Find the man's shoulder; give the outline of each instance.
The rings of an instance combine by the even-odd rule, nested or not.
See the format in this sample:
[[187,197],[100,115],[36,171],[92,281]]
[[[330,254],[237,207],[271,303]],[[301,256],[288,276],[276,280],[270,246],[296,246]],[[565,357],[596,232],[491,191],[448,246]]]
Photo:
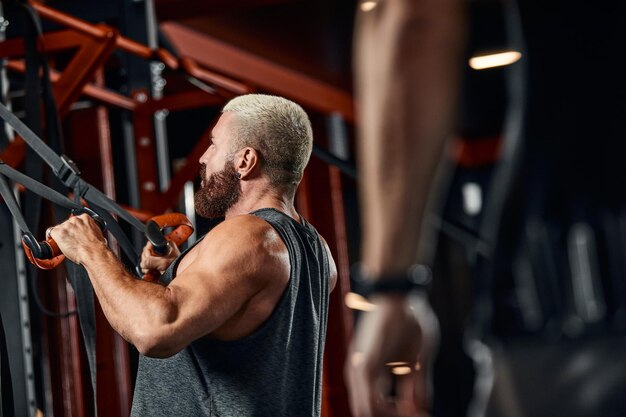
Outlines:
[[241,256],[248,254],[256,256],[261,256],[268,253],[272,253],[285,247],[277,232],[268,222],[261,218],[250,214],[244,214],[227,218],[211,230],[202,241],[202,250],[219,251],[233,251]]
[[237,236],[243,236],[254,240],[256,239],[263,238],[266,234],[274,231],[274,228],[266,221],[260,217],[249,214],[243,214],[227,218],[212,229],[205,239],[209,239],[212,240]]

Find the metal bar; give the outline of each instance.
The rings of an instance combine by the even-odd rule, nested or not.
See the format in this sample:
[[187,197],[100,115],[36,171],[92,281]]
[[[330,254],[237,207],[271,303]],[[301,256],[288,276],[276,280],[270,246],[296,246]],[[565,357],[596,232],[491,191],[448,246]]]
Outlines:
[[132,120],[124,120],[123,125],[124,145],[127,177],[129,198],[130,205],[133,207],[140,207],[139,186],[137,175],[137,163],[135,145],[135,141]]
[[232,79],[200,67],[196,61],[187,57],[182,57],[179,62],[186,73],[199,80],[216,86],[238,95],[246,94],[252,92],[252,89],[246,84],[232,80]]
[[35,1],[30,1],[30,3],[40,16],[55,23],[71,28],[78,32],[88,36],[94,39],[101,40],[107,37],[108,35],[95,25],[62,12]]
[[[338,203],[336,196],[334,203],[332,195],[340,191],[331,176],[332,169],[321,161],[313,159],[309,164],[296,195],[297,210],[312,223],[325,238],[338,265],[339,276],[337,286],[330,296],[329,314],[324,362],[324,385],[323,389],[326,393],[324,397],[325,403],[322,408],[329,410],[332,416],[351,416],[348,401],[348,396],[343,374],[344,364],[347,348],[347,340],[351,330],[351,320],[346,316],[344,298],[348,285],[346,271],[348,267],[346,259],[347,250],[344,232],[334,230],[338,227],[345,229],[345,225],[341,225],[343,218],[336,218],[339,210],[333,206]],[[319,199],[320,195],[330,195],[332,199]],[[335,168],[335,175],[341,175]]]
[[156,154],[158,171],[159,189],[160,193],[168,189],[171,178],[171,174],[169,150],[166,125],[166,119],[169,112],[166,110],[160,110],[155,113],[153,118],[154,126],[154,133],[156,148]]
[[[331,164],[329,167],[329,176],[335,235],[337,249],[339,278],[337,290],[341,293],[340,304],[343,309],[343,321],[347,328],[352,328],[352,316],[349,310],[344,303],[345,296],[350,290],[350,262],[348,252],[348,248],[347,229],[345,219],[343,188],[341,174],[341,169]],[[327,128],[329,149],[334,156],[341,160],[346,160],[350,158],[349,140],[345,120],[337,113],[333,113],[327,119]],[[349,342],[348,332],[346,332],[346,347]]]
[[[82,359],[81,353],[84,348],[81,342],[81,334],[78,316],[74,315],[63,320],[56,318],[50,318],[58,327],[57,334],[54,339],[60,352],[57,358],[61,361],[60,368],[61,374],[53,380],[62,381],[66,383],[54,385],[62,385],[62,405],[64,413],[59,415],[66,417],[87,417],[87,399],[90,395],[91,389],[85,389],[90,384],[88,379],[83,378],[83,370],[86,366],[86,361]],[[62,307],[57,310],[65,311],[76,311],[77,307],[74,292],[69,282],[60,269],[54,271],[56,286],[55,292],[58,298],[57,305]]]
[[183,190],[183,202],[184,210],[185,214],[190,221],[193,226],[194,224],[194,231],[189,237],[187,241],[188,245],[192,245],[197,240],[196,223],[196,217],[194,193],[194,186],[193,182],[189,181],[184,184]]
[[34,380],[33,353],[30,326],[29,300],[26,269],[26,265],[22,248],[21,234],[13,219],[13,240],[16,248],[15,255],[15,264],[18,295],[20,331],[22,345],[23,367],[23,373],[26,377],[24,382],[26,405],[28,416],[34,417],[36,410],[36,401]]
[[[171,177],[171,172],[166,120],[169,113],[168,110],[160,109],[153,114],[154,131],[154,135],[156,143],[156,153],[159,181],[160,186],[158,190],[163,191],[168,188]],[[162,76],[162,72],[165,68],[165,64],[153,60],[150,64],[151,97],[156,100],[163,98],[163,89],[166,83],[165,79]],[[145,3],[148,46],[153,50],[158,47],[158,38],[157,25],[152,0],[146,0]]]
[[[100,30],[98,26],[59,11],[37,2],[30,2],[37,12],[44,18],[72,29],[80,34],[88,36],[95,39],[102,39],[107,37],[108,35]],[[116,46],[121,49],[132,54],[148,59],[157,58],[173,69],[179,68],[177,61],[167,50],[151,48],[133,40],[119,35],[116,39]]]
[[154,50],[154,49],[158,48],[158,31],[157,22],[153,0],[145,0],[146,27],[147,33],[148,47]]
[[357,173],[356,168],[349,163],[344,160],[337,157],[331,153],[325,150],[314,144],[312,152],[312,155],[318,158],[327,164],[334,166],[340,170],[340,171],[354,179],[357,179]]
[[[118,107],[126,110],[135,111],[138,107],[139,103],[130,98],[124,96],[115,92],[102,87],[97,86],[93,84],[86,84],[82,90],[82,94],[103,103]],[[10,60],[6,66],[8,69],[22,73],[25,72],[25,64],[23,60]],[[62,74],[54,69],[50,69],[50,78],[53,83],[58,82]]]
[[85,85],[93,78],[95,71],[103,65],[113,51],[117,34],[114,30],[105,26],[100,26],[102,31],[106,36],[104,40],[99,42],[94,40],[88,39],[74,56],[72,60],[65,69],[53,87],[60,115],[67,113],[71,104],[79,97]]
[[[43,41],[44,49],[48,52],[56,52],[80,47],[83,41],[84,37],[77,33],[69,30],[60,31],[44,34]],[[11,57],[24,56],[24,38],[20,37],[7,40],[0,41],[0,57],[10,58]]]
[[0,293],[0,315],[3,321],[7,353],[12,359],[8,364],[12,379],[12,387],[13,401],[17,415],[27,414],[27,403],[26,382],[27,378],[24,372],[21,331],[19,316],[19,295],[15,257],[18,250],[14,240],[14,230],[16,226],[13,221],[13,217],[6,206],[3,203],[0,207],[0,229],[2,233],[0,237],[0,282],[2,289]]
[[[163,203],[160,199],[160,193],[158,187],[158,173],[154,161],[156,155],[155,142],[153,137],[152,114],[139,113],[135,112],[132,116],[133,120],[134,144],[136,163],[136,171],[128,175],[137,175],[138,179],[139,193],[142,208],[155,212],[159,212],[162,208]],[[141,97],[147,97],[147,92],[137,92],[133,95],[138,101],[142,101]]]
[[[128,346],[118,333],[113,330],[99,307],[96,312],[98,321],[97,334],[97,352],[101,352],[98,368],[103,369],[102,362],[108,363],[108,373],[98,372],[98,387],[107,387],[98,391],[98,407],[100,415],[115,416],[128,416],[131,404],[131,390],[130,363]],[[96,124],[101,166],[102,187],[105,195],[115,201],[116,196],[113,154],[108,112],[107,108],[100,106],[96,109]],[[95,83],[104,87],[104,74],[102,69],[96,72]],[[109,239],[113,236],[109,233]],[[116,252],[120,252],[118,247]]]
[[211,94],[199,89],[193,89],[193,90],[182,92],[156,99],[157,98],[150,99],[145,102],[138,105],[136,111],[149,113],[153,113],[165,109],[169,110],[170,112],[194,109],[201,107],[219,106],[224,104],[224,99],[216,94]]
[[86,84],[83,89],[83,94],[102,103],[110,105],[127,110],[132,111],[136,110],[139,103],[138,103],[132,99],[119,94],[112,91],[89,84]]
[[346,123],[341,114],[335,112],[330,114],[327,118],[327,128],[329,143],[329,149],[331,154],[340,159],[346,161],[350,159],[349,139],[348,136]]
[[227,11],[236,11],[288,3],[302,2],[304,0],[240,0],[236,1],[228,0],[157,0],[155,1],[160,21],[171,20],[180,20],[186,18],[191,18],[196,16],[220,13]]
[[[169,185],[171,177],[171,172],[166,120],[169,113],[168,110],[162,109],[155,112],[153,117],[154,129],[154,135],[156,143],[156,154],[160,187],[160,191],[166,190]],[[162,72],[165,68],[165,64],[153,60],[150,64],[152,98],[157,100],[163,98],[163,89],[166,83],[165,79],[162,76]],[[153,50],[158,47],[158,37],[156,17],[154,11],[152,0],[146,0],[145,4],[148,46]]]
[[[333,354],[327,355],[326,360],[329,366],[342,372],[329,373],[329,384],[330,390],[336,392],[338,396],[329,398],[332,402],[332,410],[341,416],[347,407],[347,397],[340,397],[347,394],[343,377],[343,370],[353,325],[352,314],[346,306],[344,301],[346,296],[350,291],[350,263],[348,247],[347,228],[345,219],[342,177],[340,169],[332,165],[328,165],[328,177],[335,247],[334,255],[336,260],[338,275],[337,285],[331,295],[331,304],[329,310],[329,317],[333,317],[333,326],[335,341]],[[345,120],[337,113],[333,113],[327,119],[327,135],[329,148],[334,156],[341,160],[345,160],[350,157],[349,142]]]
[[166,207],[170,207],[177,203],[183,190],[185,183],[194,179],[197,177],[199,170],[199,163],[197,162],[208,146],[210,135],[216,120],[214,120],[206,131],[202,135],[188,156],[187,156],[185,164],[181,167],[173,178],[168,189],[161,197],[161,203]]
[[157,60],[165,64],[169,68],[175,70],[180,67],[178,60],[170,53],[166,50],[161,48],[152,48],[128,38],[121,36],[119,36],[116,41],[116,46],[122,50],[145,59]]
[[242,50],[173,22],[161,23],[161,28],[182,56],[191,57],[201,66],[240,80],[268,91],[293,99],[306,107],[328,114],[338,112],[349,122],[354,120],[353,102],[351,96],[345,92],[312,78]]

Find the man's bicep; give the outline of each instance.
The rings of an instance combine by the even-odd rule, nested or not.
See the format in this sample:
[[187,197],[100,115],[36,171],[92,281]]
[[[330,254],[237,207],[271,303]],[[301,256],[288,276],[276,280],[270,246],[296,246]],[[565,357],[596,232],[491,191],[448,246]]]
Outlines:
[[172,301],[176,308],[175,328],[180,335],[183,343],[188,343],[212,332],[223,324],[237,313],[259,290],[260,282],[252,277],[249,268],[241,267],[244,260],[241,255],[233,253],[212,262],[196,262],[179,275],[168,287]]

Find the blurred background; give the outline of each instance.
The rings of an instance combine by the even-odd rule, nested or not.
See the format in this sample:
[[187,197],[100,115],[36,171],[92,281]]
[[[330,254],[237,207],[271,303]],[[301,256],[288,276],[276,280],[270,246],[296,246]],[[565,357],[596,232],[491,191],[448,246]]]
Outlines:
[[[625,415],[626,360],[626,217],[624,116],[626,112],[626,65],[620,57],[626,40],[625,3],[612,1],[475,0],[467,3],[468,30],[456,128],[444,161],[452,173],[442,212],[433,217],[439,233],[432,300],[442,325],[442,342],[435,370],[434,416],[467,416],[481,381],[496,380],[487,414],[501,416]],[[332,296],[325,363],[323,416],[350,416],[342,368],[355,317],[374,307],[351,291],[350,266],[359,259],[360,236],[355,151],[359,144],[354,132],[358,121],[353,104],[351,56],[355,12],[375,10],[378,1],[334,0],[163,0],[61,1],[29,2],[42,24],[40,34],[19,1],[2,1],[0,12],[1,99],[21,118],[36,120],[53,111],[37,98],[40,90],[32,80],[47,63],[63,132],[61,147],[77,164],[85,178],[144,221],[169,209],[184,212],[196,223],[198,237],[209,225],[193,214],[193,197],[199,157],[207,147],[208,133],[227,99],[250,92],[277,94],[301,103],[314,125],[315,149],[296,199],[298,210],[325,236],[338,263],[340,281]],[[60,271],[44,272],[25,267],[16,227],[4,204],[0,206],[0,312],[6,337],[2,366],[2,409],[15,408],[15,416],[93,416],[129,416],[136,352],[111,330],[97,306],[95,316],[97,389],[91,390],[91,374],[78,321],[74,291]],[[0,131],[0,158],[7,164],[29,173],[25,144],[6,127]],[[493,274],[486,279],[477,260],[487,232],[499,237],[493,252]],[[492,371],[480,369],[479,348],[468,343],[467,330],[476,328],[493,353]],[[52,224],[52,210],[44,203],[38,214],[37,236]],[[496,231],[490,229],[494,213],[503,219]],[[128,229],[138,247],[144,246],[141,236]],[[38,133],[49,136],[45,122]]]

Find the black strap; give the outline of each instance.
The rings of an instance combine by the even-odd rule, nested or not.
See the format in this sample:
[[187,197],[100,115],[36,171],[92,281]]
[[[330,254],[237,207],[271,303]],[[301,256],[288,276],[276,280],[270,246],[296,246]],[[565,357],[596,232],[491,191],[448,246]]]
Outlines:
[[69,209],[81,209],[82,205],[73,201],[55,190],[35,180],[15,169],[7,165],[0,160],[0,173],[15,182],[21,184],[26,188],[35,194],[60,206]]
[[19,228],[25,233],[30,233],[29,227],[26,221],[23,216],[19,206],[16,201],[13,195],[11,188],[3,175],[0,175],[0,195],[5,202],[16,222]]
[[137,264],[140,253],[130,242],[121,228],[115,221],[111,221],[113,217],[104,213],[105,210],[113,213],[123,219],[138,230],[144,233],[144,225],[137,219],[104,194],[80,178],[80,173],[69,158],[59,156],[43,142],[20,120],[0,102],[0,117],[10,124],[13,128],[24,140],[32,148],[51,166],[55,174],[67,186],[73,189],[76,200],[83,198],[90,204],[102,208],[98,213],[108,222],[111,231],[120,244],[124,252],[130,261]]
[[[27,5],[21,4],[19,9],[24,13],[24,20],[25,32],[24,37],[26,70],[24,75],[26,123],[38,137],[42,135],[42,118],[40,101],[41,93],[41,81],[39,75],[40,64],[39,53],[37,43],[38,36],[36,23],[35,25],[28,10]],[[25,198],[25,217],[30,229],[37,232],[41,215],[42,202],[40,197],[27,192]],[[25,158],[25,172],[32,178],[39,182],[43,181],[43,165],[35,150],[27,148]]]
[[24,140],[28,144],[29,148],[35,151],[39,158],[43,159],[52,169],[55,175],[63,170],[65,164],[58,154],[54,152],[51,148],[42,141],[39,136],[8,109],[4,104],[0,103],[0,115]]
[[139,256],[134,246],[110,212],[95,203],[91,202],[90,207],[105,220],[108,228],[116,239],[120,247],[131,263],[136,266],[139,265]]
[[[26,50],[26,78],[28,126],[24,124],[0,102],[0,115],[24,140],[28,145],[26,164],[26,176],[21,176],[9,169],[3,169],[4,173],[30,190],[35,192],[35,195],[28,193],[26,203],[26,222],[6,180],[2,177],[0,187],[14,217],[23,231],[30,233],[29,226],[36,233],[39,225],[41,202],[39,195],[65,208],[80,206],[80,197],[84,198],[107,222],[110,229],[128,258],[136,264],[139,259],[139,252],[130,242],[109,211],[122,218],[140,231],[144,230],[143,224],[102,193],[81,179],[78,171],[70,160],[59,156],[63,153],[58,114],[53,94],[45,55],[38,50],[38,43],[42,35],[41,26],[37,15],[29,5],[23,5],[27,15],[25,40]],[[75,291],[79,318],[87,355],[93,391],[94,405],[93,415],[97,415],[96,395],[96,334],[93,289],[84,268],[66,262],[69,281]],[[74,202],[42,184],[43,172],[41,160],[46,162],[63,185],[73,190],[75,197]],[[51,143],[51,147],[41,140],[40,82],[43,83],[47,136]],[[58,222],[66,217],[57,208]],[[30,267],[31,277],[39,272]],[[40,67],[44,77],[39,77]],[[31,131],[27,126],[35,127]]]
[[[27,175],[36,181],[30,182],[22,177],[20,182],[29,190],[37,192],[26,194],[25,207],[27,223],[36,234],[38,230],[42,203],[40,197],[43,196],[63,207],[70,208],[67,198],[57,198],[53,189],[46,189],[43,184],[36,185],[43,181],[43,172],[42,159],[51,167],[58,178],[67,165],[57,156],[63,153],[59,118],[50,80],[46,56],[38,47],[42,37],[41,25],[38,16],[28,4],[22,4],[26,17],[25,47],[26,63],[26,103],[27,125],[33,127],[34,132],[30,130],[18,132],[29,145],[26,156],[25,167]],[[68,266],[68,279],[75,293],[81,329],[85,345],[93,391],[94,404],[93,415],[97,416],[96,395],[96,336],[93,290],[85,271],[80,272]],[[43,95],[47,137],[50,142],[52,149],[47,146],[39,137],[41,133],[41,93],[43,89]],[[55,213],[57,222],[67,217],[66,213],[57,209]],[[29,263],[28,272],[33,277],[40,273]],[[8,123],[15,128],[17,118],[10,114],[8,119],[14,119],[13,123],[5,118]],[[57,180],[52,185],[59,190],[62,186]],[[18,222],[21,217],[12,212]],[[44,76],[39,77],[40,68]]]
[[68,187],[74,190],[76,197],[83,197],[87,202],[96,204],[118,216],[143,233],[144,225],[140,221],[125,210],[114,201],[82,179],[79,172],[69,158],[57,154],[47,145],[29,128],[7,108],[0,102],[0,117],[6,121],[24,140],[28,145],[32,149],[50,166],[57,177]]
[[67,277],[76,295],[76,301],[80,327],[84,342],[90,372],[90,376],[94,398],[94,415],[97,416],[97,377],[96,372],[97,368],[96,357],[96,337],[97,333],[95,313],[94,292],[91,282],[85,269],[81,266],[68,261],[65,264],[67,272]]
[[2,318],[0,315],[0,417],[14,417],[14,410],[12,386],[12,382],[8,359],[8,352],[6,343],[6,339],[3,325]]

